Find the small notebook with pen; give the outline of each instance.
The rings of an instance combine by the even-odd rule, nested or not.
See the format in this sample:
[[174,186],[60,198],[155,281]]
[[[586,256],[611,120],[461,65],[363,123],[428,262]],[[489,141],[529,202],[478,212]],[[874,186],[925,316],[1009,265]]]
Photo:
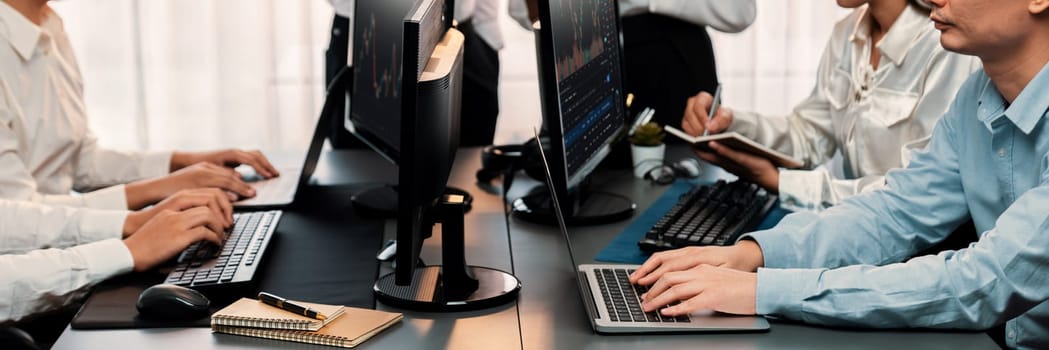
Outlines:
[[[403,314],[368,309],[311,303],[297,302],[328,317],[323,321],[303,316],[266,304],[254,299],[243,298],[212,315],[212,332],[305,343],[353,348],[400,321]],[[304,328],[319,325],[314,329]],[[289,327],[304,327],[295,329]]]
[[295,314],[263,303],[255,299],[242,298],[227,307],[220,310],[211,316],[211,323],[213,327],[217,325],[222,326],[243,327],[296,330],[317,331],[340,316],[345,312],[346,307],[339,305],[331,305],[301,302],[297,302],[319,312],[328,318],[321,320]]

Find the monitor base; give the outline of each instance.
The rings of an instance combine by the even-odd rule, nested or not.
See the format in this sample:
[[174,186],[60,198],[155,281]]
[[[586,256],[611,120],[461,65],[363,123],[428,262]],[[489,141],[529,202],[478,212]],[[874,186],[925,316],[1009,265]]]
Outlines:
[[[567,210],[572,212],[565,213],[566,225],[575,226],[597,225],[615,222],[628,219],[632,216],[636,208],[636,204],[629,198],[621,195],[598,191],[590,191],[579,196],[579,200],[574,201],[576,205]],[[554,226],[558,225],[551,200],[550,193],[546,186],[540,186],[533,190],[526,196],[514,200],[511,206],[514,214],[519,219],[530,222]]]
[[374,284],[374,291],[378,300],[387,305],[404,309],[431,312],[453,312],[478,310],[501,305],[516,300],[521,285],[519,280],[509,273],[485,267],[466,266],[473,278],[477,280],[477,288],[467,295],[454,295],[458,292],[450,289],[460,287],[444,283],[441,265],[424,267],[415,269],[411,285],[403,286],[396,285],[394,272],[383,276]]
[[[372,187],[355,194],[351,198],[351,203],[355,209],[366,216],[381,218],[395,218],[397,213],[398,205],[398,200],[397,187],[394,185],[383,185]],[[470,210],[473,197],[470,193],[462,189],[448,186],[445,191],[445,194],[456,194],[465,196],[466,212]]]

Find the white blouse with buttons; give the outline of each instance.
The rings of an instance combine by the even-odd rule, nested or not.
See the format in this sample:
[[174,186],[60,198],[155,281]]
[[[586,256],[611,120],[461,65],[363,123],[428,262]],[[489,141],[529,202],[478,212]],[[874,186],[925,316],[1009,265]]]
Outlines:
[[[926,13],[911,4],[899,17],[880,41],[873,44],[870,35],[870,19],[864,6],[837,23],[820,62],[816,85],[811,94],[786,117],[771,117],[745,112],[735,112],[735,120],[728,130],[738,132],[804,161],[808,170],[781,170],[779,187],[782,206],[795,210],[822,210],[858,193],[884,187],[884,173],[907,164],[910,151],[924,147],[935,124],[946,111],[958,88],[979,66],[978,59],[945,51],[939,44],[939,32],[934,29]],[[833,177],[827,169],[817,167],[830,159],[838,151],[842,153],[845,179]],[[881,55],[877,69],[869,63],[872,49],[878,49]]]

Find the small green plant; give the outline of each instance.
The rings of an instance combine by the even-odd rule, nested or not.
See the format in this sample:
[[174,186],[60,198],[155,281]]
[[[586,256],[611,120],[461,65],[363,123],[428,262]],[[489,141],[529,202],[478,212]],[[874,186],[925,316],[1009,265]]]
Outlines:
[[629,142],[634,145],[643,146],[657,146],[662,144],[665,136],[663,129],[660,125],[654,122],[648,122],[638,127],[634,134],[629,137]]

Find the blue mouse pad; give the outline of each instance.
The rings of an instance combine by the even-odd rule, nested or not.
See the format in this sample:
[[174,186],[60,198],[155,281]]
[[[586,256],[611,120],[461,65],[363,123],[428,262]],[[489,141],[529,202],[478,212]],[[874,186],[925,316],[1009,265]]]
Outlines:
[[[642,264],[650,255],[640,250],[637,243],[656,222],[677,203],[679,197],[687,192],[692,188],[703,183],[689,180],[679,180],[674,183],[646,210],[640,215],[606,247],[594,258],[599,261],[621,263]],[[768,229],[776,225],[790,211],[780,208],[778,201],[762,220],[756,230]]]

